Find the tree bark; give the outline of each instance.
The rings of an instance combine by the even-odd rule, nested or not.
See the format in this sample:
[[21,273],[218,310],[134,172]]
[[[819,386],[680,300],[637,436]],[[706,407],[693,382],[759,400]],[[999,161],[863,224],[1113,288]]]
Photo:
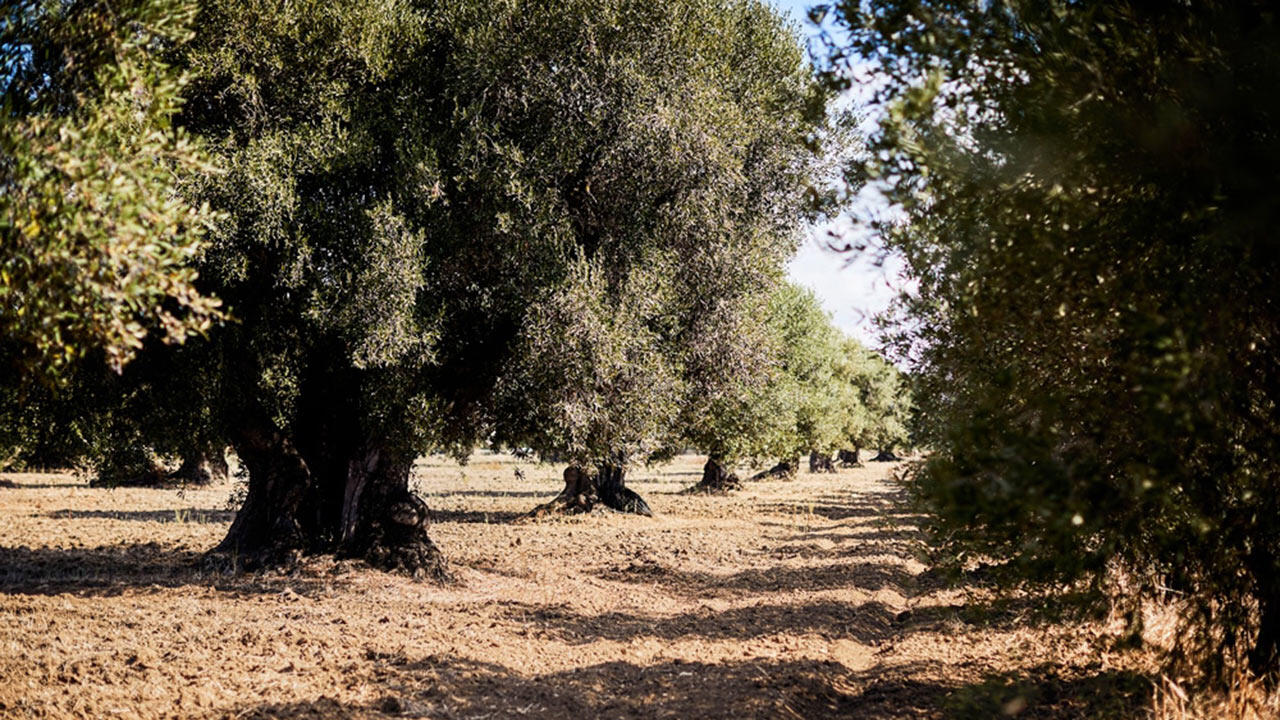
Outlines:
[[772,479],[789,480],[793,480],[798,472],[799,462],[799,458],[795,457],[787,460],[781,461],[774,466],[751,477],[750,480],[754,481]]
[[832,458],[828,455],[817,451],[811,451],[809,459],[809,469],[810,473],[832,473],[836,471]]
[[340,533],[337,550],[339,556],[360,558],[381,569],[402,572],[418,577],[444,578],[446,574],[442,556],[428,535],[429,511],[424,501],[409,489],[413,459],[412,455],[373,445],[349,461],[345,482],[342,487]]
[[237,454],[249,474],[249,491],[225,537],[214,551],[232,555],[239,563],[249,567],[284,564],[294,561],[303,553],[323,551],[325,544],[321,536],[311,471],[308,464],[289,439],[277,431],[246,426],[240,430],[233,442]]
[[625,486],[625,469],[621,464],[603,463],[598,468],[597,473],[593,474],[579,466],[569,466],[564,472],[565,487],[556,498],[535,508],[530,514],[534,516],[541,516],[554,513],[572,514],[590,512],[597,505],[603,505],[616,511],[651,516],[652,512],[646,502],[636,493]]
[[225,481],[229,474],[229,468],[223,451],[219,448],[209,448],[204,450],[191,452],[183,454],[180,467],[169,475],[169,480],[185,484],[204,485]]
[[698,483],[686,491],[690,493],[725,494],[731,491],[742,489],[741,481],[736,474],[730,473],[724,465],[722,458],[710,456],[705,464],[702,477]]
[[1266,543],[1259,543],[1249,555],[1248,566],[1255,583],[1259,616],[1258,630],[1247,658],[1249,668],[1256,677],[1265,679],[1272,684],[1280,683],[1280,614],[1280,575],[1277,571],[1275,559],[1264,550]]
[[530,516],[539,517],[551,514],[573,514],[590,512],[599,501],[594,477],[579,466],[568,466],[563,473],[565,485],[561,493],[552,500],[536,507],[530,512]]
[[860,448],[856,447],[852,450],[840,450],[838,454],[838,459],[842,467],[857,467],[861,465],[860,456]]
[[599,466],[596,481],[596,486],[601,502],[612,509],[622,512],[648,516],[652,516],[652,511],[642,497],[625,486],[625,468],[622,464],[604,463]]
[[902,459],[893,452],[891,448],[887,448],[880,451],[873,459],[873,461],[880,462],[895,462]]
[[249,492],[218,552],[233,554],[247,567],[287,564],[308,553],[333,553],[341,557],[360,558],[377,568],[440,579],[446,575],[442,555],[428,536],[429,514],[426,504],[408,489],[413,457],[408,453],[398,452],[375,441],[354,449],[310,438],[308,459],[289,438],[277,431],[260,429],[242,429],[234,445],[249,474]]

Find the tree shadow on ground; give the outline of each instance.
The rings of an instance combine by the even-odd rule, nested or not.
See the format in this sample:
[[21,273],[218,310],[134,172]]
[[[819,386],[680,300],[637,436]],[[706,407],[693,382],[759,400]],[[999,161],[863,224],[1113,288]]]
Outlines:
[[482,490],[454,490],[425,493],[419,493],[430,504],[430,500],[457,497],[519,498],[550,498],[555,496],[557,490],[551,487],[554,483],[557,487],[563,484],[558,479],[553,482],[547,479],[548,490],[511,491],[495,490],[490,491]]
[[829,492],[801,499],[763,503],[757,508],[767,511],[795,512],[799,509],[807,511],[811,506],[816,514],[821,510],[826,510],[828,519],[838,520],[854,517],[869,517],[898,516],[914,514],[910,509],[911,505],[907,490],[899,485],[883,489],[867,491],[852,490],[841,492]]
[[1007,716],[1048,720],[1127,718],[1140,714],[1150,683],[1140,676],[1121,672],[1042,666],[1023,673],[989,676],[973,682],[903,679],[906,669],[853,671],[836,662],[808,659],[783,662],[751,659],[721,663],[665,661],[644,665],[618,660],[541,675],[523,674],[494,663],[435,656],[414,660],[398,655],[370,654],[381,687],[371,693],[379,699],[367,704],[343,704],[326,697],[294,704],[248,705],[213,715],[254,720],[332,718],[348,720],[395,717],[465,718],[477,717],[607,718],[856,718],[876,720],[993,718]]
[[832,564],[800,567],[779,565],[749,569],[726,575],[671,567],[650,561],[610,567],[598,572],[603,579],[662,587],[666,590],[698,598],[735,596],[768,592],[813,591],[856,588],[867,592],[889,588],[908,594],[916,576],[900,565],[890,563]]
[[74,510],[66,509],[49,512],[46,517],[57,519],[105,519],[127,521],[162,523],[230,523],[234,518],[235,512],[230,510],[187,508],[179,508],[170,510],[132,511],[94,510]]
[[[834,542],[837,546],[826,552],[833,556],[851,556],[856,550],[868,555],[872,551],[879,553],[893,551],[919,539],[919,533],[914,530],[898,528],[885,528],[873,529],[862,525],[868,529],[839,532],[822,532],[818,528],[804,529],[796,534],[783,540],[783,543],[800,543],[818,541]],[[768,527],[775,527],[793,531],[800,529],[794,524],[770,523],[760,523]],[[779,550],[788,545],[778,545]]]
[[214,557],[199,551],[164,546],[157,543],[111,545],[90,548],[0,547],[0,594],[53,595],[67,593],[93,597],[117,596],[130,589],[159,587],[166,588],[197,585],[211,587],[233,596],[247,596],[282,592],[287,589],[299,595],[306,595],[330,589],[341,582],[341,578],[298,566],[281,570],[249,573],[238,571],[234,558]]
[[965,627],[988,630],[1009,630],[1024,628],[1044,627],[1055,624],[1094,621],[1100,619],[1104,606],[1095,592],[1051,592],[1021,591],[1018,595],[969,601],[962,604],[918,606],[912,613],[911,624],[914,629],[921,631],[947,632]]
[[450,510],[443,510],[435,508],[429,508],[431,523],[469,523],[492,524],[510,524],[519,519],[526,517],[528,513],[509,511]]
[[507,602],[507,615],[511,621],[537,628],[571,644],[583,644],[603,640],[623,642],[650,638],[674,640],[691,638],[745,640],[781,634],[812,634],[831,639],[851,639],[870,646],[876,646],[896,635],[898,623],[895,610],[877,601],[858,604],[833,601],[822,601],[803,604],[770,604],[719,610],[703,607],[676,616],[657,617],[618,612],[608,612],[596,615],[583,615],[563,606]]

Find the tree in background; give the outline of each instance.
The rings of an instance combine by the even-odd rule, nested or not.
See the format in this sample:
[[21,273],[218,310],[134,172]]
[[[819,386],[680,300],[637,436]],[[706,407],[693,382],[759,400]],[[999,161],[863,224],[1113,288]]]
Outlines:
[[1280,166],[1276,86],[1280,80],[1280,26],[1268,3],[1054,3],[846,2],[833,8],[842,35],[829,59],[832,84],[846,86],[853,57],[876,63],[883,119],[866,163],[850,169],[851,178],[874,184],[907,218],[874,225],[884,246],[902,255],[916,287],[901,300],[896,349],[915,367],[925,442],[936,451],[916,468],[911,485],[933,514],[935,537],[949,550],[986,556],[1009,581],[1086,582],[1127,606],[1137,635],[1140,598],[1176,601],[1185,622],[1178,654],[1216,678],[1241,659],[1257,674],[1274,673],[1280,660],[1280,480],[1275,459],[1280,450],[1277,282],[1275,167]]
[[[572,191],[563,195],[574,240],[560,260],[563,279],[526,281],[540,293],[517,323],[523,329],[509,364],[502,370],[491,420],[503,445],[526,446],[573,463],[563,494],[545,509],[580,510],[593,495],[579,483],[592,477],[601,501],[615,509],[648,511],[645,503],[622,486],[628,464],[717,421],[711,416],[742,406],[735,401],[767,366],[765,352],[737,330],[748,328],[794,247],[819,158],[812,150],[825,117],[794,35],[768,6],[757,2],[681,2],[615,5],[602,16],[593,11],[570,30],[539,31],[544,22],[562,23],[554,14],[532,13],[527,62],[505,73],[536,80],[546,54],[577,56],[582,77],[571,94],[585,97],[586,119],[565,118],[561,107],[527,102],[519,125],[538,128],[537,145],[546,144],[546,127],[570,125],[569,136],[591,150],[572,174]],[[627,20],[624,32],[604,24],[614,11]]]
[[759,433],[754,440],[753,459],[778,458],[781,462],[754,478],[769,476],[790,477],[797,473],[801,454],[830,455],[837,443],[837,386],[835,372],[840,350],[840,335],[812,291],[785,282],[771,297],[767,309],[768,336],[774,341],[776,370],[769,379],[761,407],[767,407],[774,420],[769,430]]
[[775,453],[790,410],[777,384],[784,378],[781,363],[782,344],[774,332],[778,327],[769,320],[774,293],[762,292],[751,296],[709,324],[705,332],[718,335],[717,342],[708,346],[730,349],[717,352],[694,366],[699,372],[691,373],[672,441],[674,445],[694,448],[708,455],[700,481],[688,490],[695,492],[720,494],[740,488],[741,482],[733,470],[736,463]]
[[5,85],[0,124],[0,353],[18,376],[53,379],[74,360],[99,349],[116,372],[141,348],[145,338],[157,332],[168,343],[202,332],[221,317],[217,300],[198,291],[191,261],[200,251],[200,238],[214,216],[206,206],[184,200],[176,190],[181,176],[210,170],[208,157],[171,121],[180,108],[184,74],[162,62],[165,51],[190,40],[195,4],[178,0],[64,3],[9,0],[0,5],[0,81]]
[[908,442],[908,424],[911,406],[911,395],[903,374],[882,356],[851,338],[845,338],[841,345],[841,352],[835,367],[839,440],[842,463],[859,464],[861,448],[877,449],[880,457],[891,457],[895,448]]

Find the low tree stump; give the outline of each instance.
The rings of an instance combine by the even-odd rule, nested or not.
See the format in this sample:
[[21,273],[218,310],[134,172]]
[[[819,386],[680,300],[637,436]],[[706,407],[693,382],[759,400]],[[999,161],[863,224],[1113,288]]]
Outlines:
[[832,473],[837,472],[831,456],[815,451],[810,453],[809,464],[809,469],[810,473]]
[[751,481],[770,480],[783,480],[787,481],[794,480],[798,472],[799,460],[796,458],[786,461],[782,461],[770,468],[750,477]]

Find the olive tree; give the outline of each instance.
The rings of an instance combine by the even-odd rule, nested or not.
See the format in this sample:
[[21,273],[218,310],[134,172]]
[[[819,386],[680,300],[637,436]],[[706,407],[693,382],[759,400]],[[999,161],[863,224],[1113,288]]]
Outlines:
[[[601,500],[616,509],[647,511],[647,506],[622,486],[627,465],[663,446],[690,439],[686,430],[713,423],[712,416],[741,405],[736,400],[768,365],[766,348],[753,344],[752,323],[796,244],[796,233],[807,212],[806,195],[817,167],[825,97],[814,88],[794,34],[771,8],[760,2],[672,2],[643,4],[620,2],[580,19],[574,30],[539,31],[554,15],[531,12],[517,50],[531,58],[505,72],[538,83],[574,83],[563,91],[580,98],[582,120],[566,117],[561,106],[527,102],[512,111],[522,126],[559,127],[590,151],[573,171],[566,212],[574,237],[554,282],[538,282],[509,364],[501,372],[493,422],[500,440],[570,461],[562,497],[567,510],[581,506],[582,478],[593,478]],[[542,62],[563,53],[582,65],[564,79],[542,79]],[[628,18],[623,33],[614,28],[615,17]],[[550,142],[540,134],[534,148]]]
[[249,474],[248,495],[220,548],[251,561],[274,562],[302,552],[333,552],[412,572],[439,572],[439,554],[427,534],[427,507],[408,487],[413,461],[423,451],[447,446],[463,454],[481,440],[527,445],[606,472],[606,497],[635,510],[644,508],[623,486],[622,472],[633,454],[662,439],[682,388],[693,318],[689,281],[705,275],[707,288],[751,286],[753,276],[772,274],[789,251],[789,236],[779,231],[799,210],[812,127],[821,114],[793,38],[765,4],[735,0],[693,0],[529,3],[516,6],[475,2],[242,3],[226,1],[202,5],[197,39],[174,52],[174,63],[192,74],[179,120],[211,150],[223,172],[193,177],[184,190],[223,214],[200,261],[201,277],[226,303],[233,320],[199,348],[218,378],[209,408]]
[[911,408],[911,393],[903,373],[883,357],[852,338],[844,338],[835,370],[838,424],[837,434],[842,462],[859,464],[861,448],[878,449],[879,457],[892,457],[894,447],[900,447],[908,441],[908,426]]
[[850,178],[874,184],[902,213],[872,227],[884,245],[902,255],[915,286],[900,302],[897,348],[915,366],[925,441],[936,451],[916,468],[912,486],[933,515],[939,541],[954,551],[984,556],[1010,581],[1087,582],[1123,603],[1140,631],[1136,602],[1149,596],[1170,600],[1183,610],[1180,653],[1216,678],[1237,659],[1259,674],[1274,672],[1280,659],[1280,552],[1277,395],[1277,280],[1275,169],[1280,159],[1275,92],[1280,75],[1280,24],[1267,3],[1060,3],[842,2],[831,8],[840,31],[827,67],[833,85],[848,86],[853,57],[874,63],[883,119],[866,162],[850,169]]

